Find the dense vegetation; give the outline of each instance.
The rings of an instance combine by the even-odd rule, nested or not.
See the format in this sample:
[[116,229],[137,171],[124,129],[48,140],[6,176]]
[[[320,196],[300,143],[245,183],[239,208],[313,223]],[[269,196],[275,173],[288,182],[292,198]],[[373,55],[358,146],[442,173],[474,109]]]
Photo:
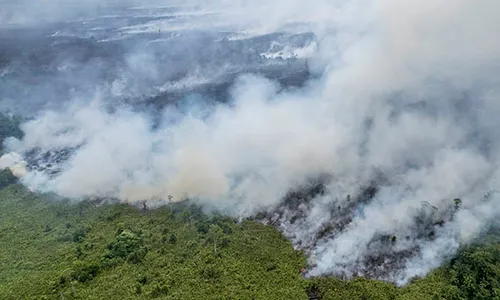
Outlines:
[[302,254],[293,250],[289,242],[280,235],[274,228],[247,221],[237,224],[233,220],[216,216],[208,217],[195,207],[186,205],[175,205],[151,211],[142,211],[127,205],[107,205],[99,207],[89,201],[76,204],[66,202],[55,202],[33,194],[18,185],[11,185],[0,191],[0,237],[2,244],[0,251],[0,293],[3,299],[54,299],[58,297],[68,299],[118,299],[167,297],[173,299],[230,299],[273,298],[302,299],[306,297],[300,270],[306,263]]
[[303,279],[300,271],[306,264],[305,256],[292,248],[291,244],[274,228],[251,221],[238,222],[221,216],[207,216],[194,205],[178,204],[154,210],[145,211],[128,205],[118,204],[100,206],[90,201],[75,203],[55,201],[48,196],[36,195],[17,184],[12,184],[0,190],[0,294],[3,299],[163,299],[437,299],[500,299],[500,244],[495,242],[466,249],[447,265],[424,278],[416,280],[402,289],[388,283],[362,279],[343,281],[333,278]]

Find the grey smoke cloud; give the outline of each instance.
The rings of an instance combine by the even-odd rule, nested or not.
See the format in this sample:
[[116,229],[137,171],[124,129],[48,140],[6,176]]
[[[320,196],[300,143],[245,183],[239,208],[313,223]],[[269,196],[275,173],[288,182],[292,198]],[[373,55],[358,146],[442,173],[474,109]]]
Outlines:
[[[172,105],[164,107],[158,125],[148,112],[140,112],[128,106],[109,106],[110,91],[103,87],[90,101],[69,101],[63,108],[41,112],[22,126],[25,136],[21,141],[10,139],[5,145],[12,151],[24,154],[33,149],[53,153],[66,149],[74,149],[69,158],[58,163],[54,174],[34,169],[21,178],[24,184],[36,190],[53,192],[70,198],[114,197],[126,202],[149,201],[153,206],[168,202],[169,194],[176,202],[188,198],[238,217],[250,216],[261,210],[282,211],[272,219],[298,248],[304,248],[310,256],[310,275],[370,276],[403,284],[415,276],[422,276],[438,266],[461,246],[479,236],[499,214],[497,194],[487,192],[498,188],[499,182],[498,103],[500,41],[495,30],[500,24],[500,4],[490,0],[470,1],[319,1],[315,4],[300,0],[280,1],[212,1],[198,6],[199,11],[221,12],[213,21],[216,28],[246,28],[248,34],[268,33],[280,30],[313,30],[318,42],[317,51],[309,64],[322,75],[299,89],[281,89],[277,83],[254,75],[242,76],[233,84],[229,103],[204,103],[200,101],[181,109]],[[126,61],[131,71],[147,83],[168,71],[156,67],[154,58],[135,48]],[[326,178],[325,191],[294,209],[279,208],[288,193],[322,176]],[[376,193],[368,199],[354,203],[375,179],[378,185]],[[454,211],[453,198],[462,198],[462,209]],[[320,237],[314,235],[328,224],[333,229]],[[168,23],[154,23],[144,27],[155,30]],[[382,236],[389,236],[389,242],[384,242]]]

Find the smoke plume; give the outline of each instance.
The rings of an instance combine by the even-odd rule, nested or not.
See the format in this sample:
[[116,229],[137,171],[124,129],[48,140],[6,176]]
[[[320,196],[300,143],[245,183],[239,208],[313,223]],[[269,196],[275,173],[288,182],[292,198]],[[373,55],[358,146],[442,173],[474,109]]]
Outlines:
[[[496,190],[500,184],[499,101],[500,39],[495,29],[500,27],[500,3],[490,0],[350,1],[230,1],[216,0],[163,11],[145,24],[109,24],[112,33],[94,33],[101,44],[119,40],[120,57],[115,53],[76,58],[66,53],[51,60],[52,65],[73,67],[70,79],[54,70],[44,83],[33,83],[36,89],[50,92],[30,94],[27,100],[18,92],[20,79],[14,76],[2,94],[5,107],[10,109],[29,99],[37,109],[23,125],[24,139],[7,139],[4,146],[25,158],[27,169],[17,173],[28,188],[76,199],[115,198],[128,203],[148,202],[150,207],[187,199],[236,217],[254,217],[278,226],[297,248],[305,250],[311,260],[308,275],[366,276],[403,284],[415,276],[423,276],[480,235],[500,214]],[[299,72],[306,66],[308,75],[297,84],[287,84],[274,75],[276,69]],[[169,94],[172,90],[203,91],[204,84],[216,84],[223,92]],[[127,41],[126,34],[141,34],[140,42]],[[69,86],[62,95],[54,86],[62,81]],[[151,6],[146,13],[163,10]],[[9,62],[4,69],[19,66]],[[22,13],[13,9],[10,16]],[[35,2],[24,1],[28,8]]]

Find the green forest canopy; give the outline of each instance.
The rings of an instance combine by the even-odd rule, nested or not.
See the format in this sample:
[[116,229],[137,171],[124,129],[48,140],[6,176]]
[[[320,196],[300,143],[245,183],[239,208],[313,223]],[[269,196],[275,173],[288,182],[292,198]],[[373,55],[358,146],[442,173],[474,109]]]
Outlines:
[[425,278],[415,280],[406,287],[398,288],[389,283],[359,278],[348,282],[333,278],[304,279],[300,270],[306,266],[306,258],[302,252],[294,250],[291,244],[274,228],[249,220],[238,223],[227,217],[205,215],[196,205],[174,204],[156,210],[144,211],[127,205],[119,204],[99,206],[89,201],[74,203],[63,201],[56,202],[48,197],[34,194],[17,184],[11,184],[0,191],[0,294],[5,299],[265,299],[500,299],[500,244],[495,235],[488,237],[487,242],[464,249],[457,257]]

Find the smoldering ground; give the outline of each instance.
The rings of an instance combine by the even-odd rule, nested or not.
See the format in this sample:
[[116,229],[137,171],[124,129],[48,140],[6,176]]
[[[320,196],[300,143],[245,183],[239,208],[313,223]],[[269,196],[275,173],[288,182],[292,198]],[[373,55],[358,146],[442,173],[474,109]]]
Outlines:
[[[56,108],[38,109],[31,119],[23,124],[24,138],[5,141],[6,149],[21,154],[28,162],[22,182],[35,190],[83,200],[89,197],[114,197],[128,203],[148,201],[150,206],[167,203],[170,195],[175,201],[191,198],[209,209],[221,211],[236,217],[254,217],[279,227],[297,248],[305,249],[310,258],[309,275],[365,276],[404,283],[437,267],[460,247],[476,239],[498,215],[499,153],[497,126],[499,108],[500,41],[494,29],[500,25],[499,3],[488,1],[319,1],[316,5],[301,0],[271,3],[241,1],[223,7],[222,0],[194,6],[194,11],[203,12],[182,22],[149,19],[139,24],[117,26],[104,41],[123,39],[123,34],[139,35],[143,46],[155,39],[154,48],[138,47],[138,38],[119,43],[124,55],[117,55],[124,62],[119,72],[111,72],[104,81],[90,75],[96,68],[63,76],[81,91],[46,99],[42,93],[37,99],[43,104],[57,103]],[[179,83],[179,73],[188,87],[194,82],[212,79],[215,73],[236,75],[223,86],[224,101],[220,101],[220,94],[182,95],[170,102],[161,97],[161,87],[172,87]],[[306,79],[291,87],[260,71],[270,66],[278,70],[307,65]],[[168,67],[174,60],[165,59],[161,65],[161,53],[171,53],[172,49],[191,49],[188,54],[178,51],[172,57],[198,57],[181,72],[170,72]],[[207,56],[203,46],[215,39],[224,45],[214,49],[228,49],[237,41],[247,41],[225,62],[226,52],[218,56]],[[158,43],[157,31],[189,37]],[[291,60],[269,58],[269,52],[283,57],[285,52],[295,52]],[[7,103],[23,102],[23,97],[11,92]],[[209,34],[187,35],[201,24]],[[55,75],[41,85],[52,92]],[[144,97],[162,105],[144,108]],[[237,59],[255,44],[245,63]],[[307,52],[307,62],[297,54]],[[106,66],[107,58],[96,60]],[[265,7],[268,14],[259,13]]]

